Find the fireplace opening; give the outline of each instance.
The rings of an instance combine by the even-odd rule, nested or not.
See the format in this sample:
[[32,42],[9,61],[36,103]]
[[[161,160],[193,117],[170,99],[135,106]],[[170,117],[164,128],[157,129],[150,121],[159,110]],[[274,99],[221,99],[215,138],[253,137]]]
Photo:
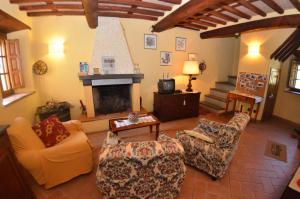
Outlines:
[[129,83],[124,85],[116,85],[94,86],[93,89],[93,97],[95,113],[97,115],[115,113],[129,111],[131,110],[131,102],[130,87]]

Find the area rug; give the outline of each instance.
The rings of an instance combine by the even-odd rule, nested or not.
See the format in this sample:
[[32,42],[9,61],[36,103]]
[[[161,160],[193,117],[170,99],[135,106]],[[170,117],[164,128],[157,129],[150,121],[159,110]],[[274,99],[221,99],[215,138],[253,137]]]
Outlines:
[[265,155],[281,161],[287,162],[287,149],[286,145],[278,143],[268,140],[266,147],[265,154]]

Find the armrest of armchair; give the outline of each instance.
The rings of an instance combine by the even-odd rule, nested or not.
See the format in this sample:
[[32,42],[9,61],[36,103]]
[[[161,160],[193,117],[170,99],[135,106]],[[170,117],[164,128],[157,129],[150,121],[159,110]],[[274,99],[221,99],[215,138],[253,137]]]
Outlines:
[[70,132],[79,131],[83,131],[82,123],[78,120],[69,120],[71,121],[63,122],[63,124],[68,131]]

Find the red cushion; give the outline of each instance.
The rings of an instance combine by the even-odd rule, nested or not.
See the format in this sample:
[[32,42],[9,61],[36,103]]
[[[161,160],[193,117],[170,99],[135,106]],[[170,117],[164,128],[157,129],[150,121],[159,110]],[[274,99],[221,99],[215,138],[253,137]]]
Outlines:
[[35,132],[39,137],[45,145],[46,147],[50,147],[55,145],[63,140],[69,136],[70,134],[67,130],[59,120],[56,116],[52,116],[40,122],[32,127]]

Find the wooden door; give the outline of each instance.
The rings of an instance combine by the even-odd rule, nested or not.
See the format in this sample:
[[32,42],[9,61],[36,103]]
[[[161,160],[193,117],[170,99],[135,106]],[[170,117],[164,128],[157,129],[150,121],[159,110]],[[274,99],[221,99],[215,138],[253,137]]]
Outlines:
[[267,92],[265,105],[262,119],[264,120],[268,120],[269,119],[272,117],[275,104],[276,100],[277,93],[279,84],[280,74],[280,69],[275,68],[271,68],[270,73],[268,85],[268,90]]
[[22,71],[21,66],[20,55],[19,40],[15,39],[13,40],[6,40],[6,44],[7,60],[8,67],[9,69],[10,79],[12,86],[13,89],[21,88],[24,86],[22,76]]

